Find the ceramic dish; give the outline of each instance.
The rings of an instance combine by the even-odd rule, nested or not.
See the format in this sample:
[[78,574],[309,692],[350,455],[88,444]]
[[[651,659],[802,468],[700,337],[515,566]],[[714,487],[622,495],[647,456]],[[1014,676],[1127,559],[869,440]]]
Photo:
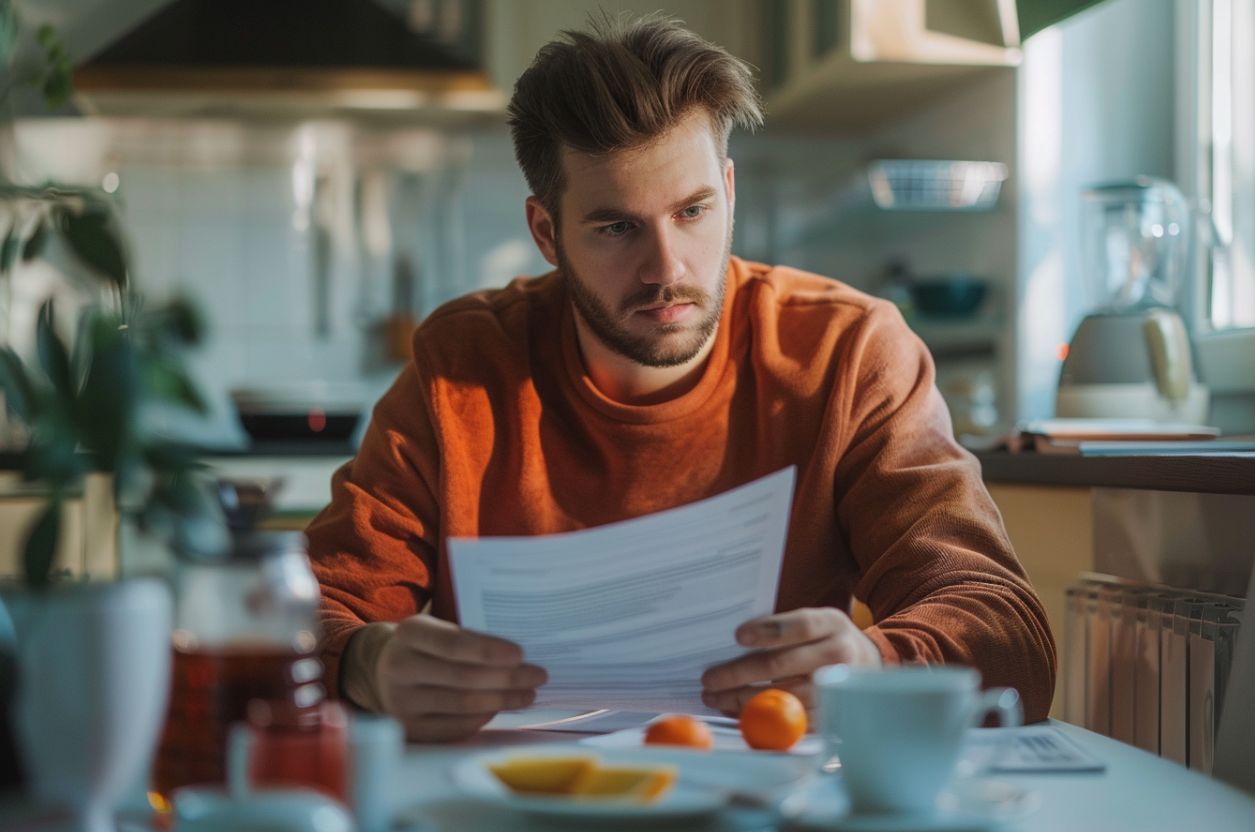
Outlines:
[[940,796],[936,813],[929,815],[858,814],[851,812],[849,800],[838,778],[822,778],[785,802],[784,812],[793,823],[804,828],[837,832],[984,832],[997,829],[1036,811],[1040,806],[1040,794],[1009,782],[993,779],[975,779],[953,786]]
[[467,797],[501,807],[543,816],[595,819],[624,819],[657,820],[700,816],[717,812],[734,800],[743,801],[748,794],[765,795],[772,789],[798,781],[805,771],[779,755],[714,754],[673,749],[625,750],[599,749],[594,753],[605,765],[674,765],[678,772],[677,781],[669,792],[654,803],[641,803],[625,800],[530,796],[513,793],[489,771],[488,766],[505,762],[511,757],[552,755],[567,757],[582,752],[575,747],[568,745],[544,750],[531,748],[481,754],[464,759],[450,772],[454,785]]

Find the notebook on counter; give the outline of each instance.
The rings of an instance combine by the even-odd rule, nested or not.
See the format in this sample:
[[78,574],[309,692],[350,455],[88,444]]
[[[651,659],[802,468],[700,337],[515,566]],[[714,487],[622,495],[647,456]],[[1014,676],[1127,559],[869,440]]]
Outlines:
[[1018,439],[1022,449],[1048,454],[1064,454],[1088,456],[1123,456],[1255,453],[1255,438],[1219,439],[1220,429],[1211,426],[1179,423],[1161,423],[1148,419],[1043,419],[1022,423],[1018,428]]
[[1035,725],[1015,728],[975,729],[969,732],[965,745],[963,760],[977,770],[999,773],[1069,773],[1102,772],[1106,767],[1105,763],[1086,752],[1057,729],[1048,725]]

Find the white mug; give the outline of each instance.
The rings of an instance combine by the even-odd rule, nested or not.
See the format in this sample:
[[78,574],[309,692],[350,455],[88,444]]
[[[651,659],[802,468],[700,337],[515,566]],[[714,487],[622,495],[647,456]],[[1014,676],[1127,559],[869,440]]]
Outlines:
[[979,671],[958,666],[906,666],[882,669],[866,669],[835,665],[819,669],[814,677],[818,693],[820,730],[841,763],[841,771],[855,813],[930,814],[936,810],[938,798],[954,773],[967,729],[980,725],[989,713],[997,714],[1004,728],[1022,724],[1022,711],[1017,693],[1008,687],[981,691]]

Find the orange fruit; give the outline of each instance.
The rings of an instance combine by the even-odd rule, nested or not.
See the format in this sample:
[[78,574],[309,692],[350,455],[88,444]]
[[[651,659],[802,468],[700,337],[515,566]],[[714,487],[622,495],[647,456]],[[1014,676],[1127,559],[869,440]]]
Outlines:
[[491,772],[514,792],[538,794],[562,794],[570,792],[572,785],[596,766],[596,759],[590,756],[554,757],[513,757],[504,762],[488,766]]
[[710,728],[703,722],[691,716],[683,715],[672,715],[653,722],[646,731],[644,739],[645,744],[683,746],[710,750],[714,744]]
[[670,790],[677,777],[677,769],[673,766],[639,766],[635,767],[597,767],[582,773],[572,785],[570,795],[586,798],[628,798],[647,803],[657,800]]
[[753,749],[783,751],[791,748],[806,731],[808,726],[806,711],[800,700],[794,694],[778,689],[767,689],[757,694],[744,706],[739,719],[740,731],[747,744]]

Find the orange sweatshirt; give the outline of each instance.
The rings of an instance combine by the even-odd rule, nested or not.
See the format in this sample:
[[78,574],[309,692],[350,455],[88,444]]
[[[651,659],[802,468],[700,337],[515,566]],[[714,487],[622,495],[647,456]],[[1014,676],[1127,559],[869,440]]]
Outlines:
[[332,502],[307,529],[313,566],[323,590],[323,656],[331,689],[338,690],[339,660],[348,637],[366,621],[399,621],[431,602],[434,616],[457,621],[446,542],[451,537],[551,534],[605,524],[694,502],[796,464],[795,493],[776,607],[832,606],[848,611],[852,595],[868,603],[876,623],[866,631],[888,662],[961,662],[981,669],[986,684],[1017,687],[1029,721],[1046,717],[1054,689],[1055,650],[1044,611],[1014,554],[974,458],[956,444],[928,351],[892,306],[833,280],[783,267],[772,268],[732,258],[717,338],[698,384],[679,398],[653,406],[627,406],[602,396],[581,366],[572,310],[557,272],[454,300],[432,313],[414,334],[414,358],[378,404],[357,456],[334,475]]

